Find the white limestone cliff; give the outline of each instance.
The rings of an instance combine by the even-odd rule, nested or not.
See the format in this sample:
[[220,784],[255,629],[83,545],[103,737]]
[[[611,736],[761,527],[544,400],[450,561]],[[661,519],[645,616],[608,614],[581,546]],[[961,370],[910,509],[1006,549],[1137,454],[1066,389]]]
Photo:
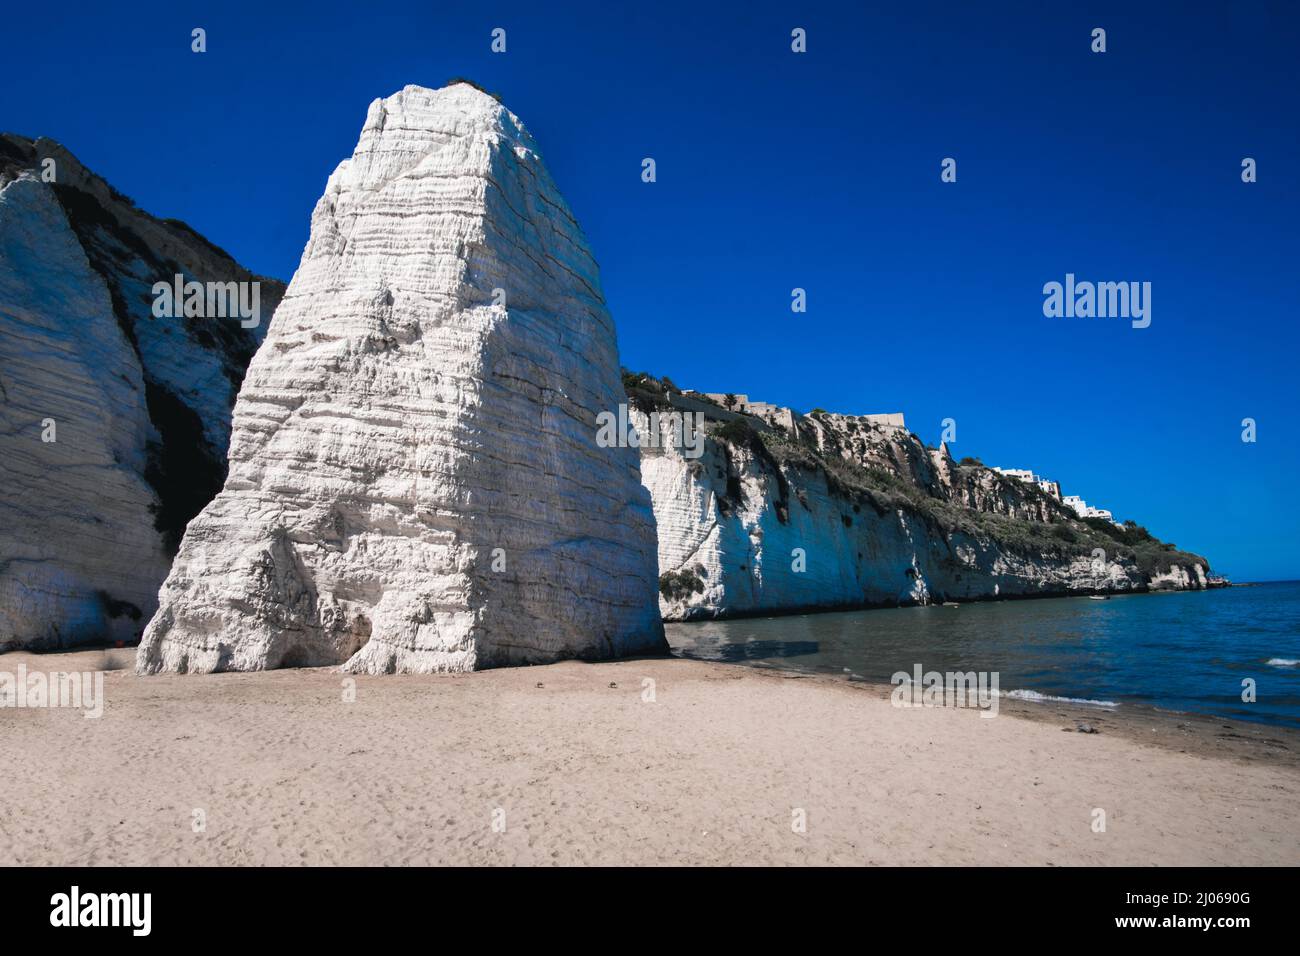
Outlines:
[[[955,464],[944,447],[932,452],[906,431],[882,428],[854,417],[817,413],[802,420],[797,437],[768,429],[760,433],[709,422],[702,456],[692,461],[678,447],[642,448],[642,475],[653,501],[659,533],[662,615],[668,620],[838,607],[894,606],[949,601],[1206,587],[1204,560],[1180,553],[1167,556],[1170,566],[1152,571],[1141,568],[1133,550],[1095,531],[1038,490],[980,466]],[[648,432],[645,410],[631,413],[639,434]]]
[[526,130],[499,102],[466,83],[434,91],[411,86],[371,105],[356,150],[334,171],[315,210],[302,262],[245,379],[235,408],[228,478],[222,491],[190,524],[138,653],[138,671],[208,671],[337,664],[354,673],[456,671],[573,657],[599,658],[665,650],[656,597],[655,528],[635,449],[598,447],[596,415],[622,401],[614,326],[601,295],[596,262]]
[[[116,192],[57,143],[5,134],[0,136],[0,650],[136,640],[151,613],[184,524],[216,490],[222,480],[231,406],[243,368],[257,345],[257,333],[230,322],[201,319],[158,320],[151,315],[151,286],[181,273],[199,281],[241,281],[255,278],[180,222],[156,220]],[[273,310],[282,285],[263,279],[263,307]]]

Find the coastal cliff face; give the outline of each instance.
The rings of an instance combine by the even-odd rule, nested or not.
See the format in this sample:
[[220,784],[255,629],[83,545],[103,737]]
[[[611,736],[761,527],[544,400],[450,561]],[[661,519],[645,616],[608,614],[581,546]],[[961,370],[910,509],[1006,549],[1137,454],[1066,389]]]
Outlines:
[[526,130],[497,100],[465,83],[435,91],[412,86],[372,104],[354,154],[337,167],[317,205],[302,262],[247,375],[234,412],[229,476],[221,493],[191,522],[137,656],[139,672],[242,670],[337,663],[353,673],[459,671],[498,665],[607,657],[666,649],[656,599],[655,531],[649,496],[640,483],[636,450],[597,445],[597,416],[622,401],[614,326],[601,296],[597,265]]
[[0,484],[0,648],[50,648],[94,641],[135,641],[156,606],[157,594],[186,523],[217,492],[224,477],[231,408],[243,374],[266,325],[247,329],[235,318],[155,318],[153,285],[181,275],[197,282],[259,282],[261,314],[270,317],[284,285],[252,274],[177,220],[158,220],[136,207],[54,141],[3,134],[0,138]]
[[[911,433],[855,417],[816,412],[798,422],[794,434],[741,420],[706,422],[702,454],[693,460],[671,443],[642,449],[642,477],[652,497],[659,532],[660,606],[665,620],[835,607],[871,607],[1001,598],[1206,587],[1205,559],[1164,546],[1140,529],[1108,528],[1103,521],[1083,521],[1044,491],[973,462],[958,464],[944,448],[929,449]],[[649,434],[648,412],[670,406],[643,387],[630,390],[637,434]]]
[[[359,672],[450,670],[663,650],[662,618],[1207,586],[1206,560],[1158,542],[1142,529],[1080,518],[1041,489],[926,445],[901,427],[818,410],[781,429],[693,398],[710,416],[698,459],[667,443],[637,451],[600,444],[596,416],[621,404],[615,336],[591,252],[520,122],[490,96],[461,83],[437,92],[412,87],[372,105],[356,151],[329,178],[297,276],[261,351],[256,352],[285,288],[250,273],[183,224],[146,215],[54,142],[0,135],[0,651],[136,639],[152,618],[138,657],[140,671],[246,669],[335,662]],[[263,321],[248,329],[235,318],[155,318],[153,287],[178,275],[201,282],[258,283]],[[630,418],[644,435],[649,411],[671,407],[672,391],[641,375]]]

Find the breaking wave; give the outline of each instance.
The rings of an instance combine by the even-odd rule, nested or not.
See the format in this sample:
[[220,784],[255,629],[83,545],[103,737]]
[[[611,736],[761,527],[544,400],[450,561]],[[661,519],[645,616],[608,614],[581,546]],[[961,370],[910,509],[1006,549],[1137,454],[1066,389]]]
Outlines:
[[1007,698],[1043,703],[1050,702],[1059,702],[1109,708],[1121,706],[1117,702],[1091,699],[1046,695],[1036,691],[1025,689],[1016,689],[1000,695]]

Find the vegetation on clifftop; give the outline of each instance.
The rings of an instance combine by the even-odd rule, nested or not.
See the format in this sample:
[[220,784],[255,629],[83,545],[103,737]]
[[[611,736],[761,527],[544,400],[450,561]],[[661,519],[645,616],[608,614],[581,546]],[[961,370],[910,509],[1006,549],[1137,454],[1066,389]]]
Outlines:
[[[1101,548],[1109,558],[1133,563],[1147,579],[1179,566],[1210,568],[1206,559],[1161,541],[1130,520],[1120,528],[1100,518],[1078,518],[1071,509],[1035,485],[1002,476],[971,456],[954,465],[957,482],[986,484],[1005,489],[1050,518],[1046,521],[1028,520],[969,507],[941,496],[938,488],[927,488],[893,471],[819,451],[813,433],[800,427],[794,435],[726,415],[727,420],[709,421],[706,426],[710,437],[734,449],[745,449],[766,465],[778,483],[775,506],[779,520],[786,521],[791,495],[797,501],[803,497],[793,471],[824,475],[829,492],[844,500],[853,513],[867,506],[881,516],[900,509],[945,538],[960,535],[996,541],[1002,548],[1027,555],[1051,555],[1061,558],[1088,557]],[[623,384],[631,402],[646,412],[667,407],[670,394],[682,394],[668,379],[624,371]],[[686,582],[671,581],[666,584],[677,594]],[[924,445],[912,435],[907,437],[925,454]],[[690,398],[717,405],[696,392]],[[829,416],[818,408],[809,417]]]

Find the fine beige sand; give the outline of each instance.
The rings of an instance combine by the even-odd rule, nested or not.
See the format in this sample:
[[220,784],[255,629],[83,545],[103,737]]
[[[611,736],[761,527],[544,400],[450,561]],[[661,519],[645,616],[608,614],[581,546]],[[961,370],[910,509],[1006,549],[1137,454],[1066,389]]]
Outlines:
[[[975,710],[894,708],[886,700],[889,688],[673,659],[520,668],[454,676],[356,677],[354,702],[344,702],[345,676],[327,668],[245,674],[133,676],[131,650],[50,655],[0,654],[2,671],[118,669],[105,674],[106,708],[97,721],[72,710],[0,709],[0,858],[8,864],[1227,864],[1300,864],[1300,773],[1295,736],[1271,728],[1022,704],[984,720]],[[1082,717],[1101,733],[1061,732]],[[1106,832],[1093,832],[1094,808],[1106,811]],[[654,702],[643,700],[645,679],[654,681]],[[206,827],[195,833],[195,810],[202,811]]]

